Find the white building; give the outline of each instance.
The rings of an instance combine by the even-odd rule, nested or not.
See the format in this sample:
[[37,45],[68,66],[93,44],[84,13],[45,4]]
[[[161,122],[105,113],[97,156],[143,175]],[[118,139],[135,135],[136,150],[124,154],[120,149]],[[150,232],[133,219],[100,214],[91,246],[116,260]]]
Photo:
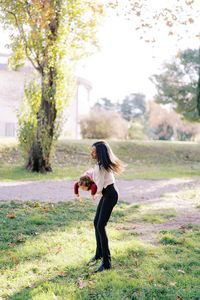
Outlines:
[[[12,71],[8,70],[7,63],[9,55],[0,53],[0,136],[16,136],[17,120],[16,115],[15,108],[19,106],[21,100],[24,96],[24,82],[29,79],[33,76],[33,68],[29,65],[24,66],[20,71]],[[66,122],[63,129],[61,136],[67,138],[81,138],[80,131],[79,121],[81,116],[88,113],[90,109],[90,92],[92,88],[91,83],[85,79],[78,77],[77,80],[77,88],[76,95],[74,99],[66,109]]]

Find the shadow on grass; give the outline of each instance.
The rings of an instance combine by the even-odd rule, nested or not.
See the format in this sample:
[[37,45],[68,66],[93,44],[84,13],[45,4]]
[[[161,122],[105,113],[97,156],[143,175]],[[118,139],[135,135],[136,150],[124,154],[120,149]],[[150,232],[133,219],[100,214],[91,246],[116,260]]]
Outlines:
[[[1,270],[3,285],[8,286],[8,293],[4,292],[2,296],[8,299],[38,299],[112,299],[153,299],[160,300],[181,298],[186,299],[198,299],[199,286],[200,262],[199,257],[200,251],[199,228],[190,227],[186,240],[182,240],[183,231],[172,233],[169,240],[169,232],[162,233],[160,243],[156,246],[141,242],[128,233],[119,239],[121,231],[114,230],[113,225],[117,227],[126,215],[130,216],[140,210],[140,206],[125,203],[121,203],[114,209],[111,219],[111,225],[109,229],[109,238],[112,255],[113,269],[101,274],[93,274],[97,266],[87,266],[86,264],[94,248],[94,232],[89,223],[93,221],[96,206],[93,202],[85,200],[84,204],[71,202],[54,205],[48,202],[43,204],[28,202],[22,204],[13,201],[10,205],[5,204],[1,206],[1,241],[3,245],[0,252],[0,256],[3,263]],[[9,213],[13,213],[16,217],[12,219],[5,216]],[[19,259],[19,265],[14,259]],[[66,248],[63,253],[61,247]],[[18,279],[18,286],[15,285]]]
[[[73,229],[73,227],[78,227],[79,222],[85,221],[92,222],[95,214],[96,206],[94,202],[86,201],[82,204],[78,202],[62,202],[58,204],[33,202],[29,201],[22,203],[12,200],[10,204],[5,204],[0,205],[0,217],[1,221],[0,228],[0,238],[1,242],[0,247],[1,265],[1,269],[10,265],[10,267],[14,267],[15,265],[14,261],[8,262],[7,258],[3,259],[1,254],[7,250],[15,250],[19,245],[23,245],[28,239],[36,239],[43,233],[52,232],[63,232],[67,230],[69,231]],[[40,254],[39,248],[37,256],[43,255],[43,253]]]
[[[79,265],[71,266],[64,266],[63,271],[61,274],[30,283],[26,288],[21,289],[18,293],[11,295],[8,299],[12,300],[41,299],[104,299],[114,300],[125,299],[142,299],[146,300],[153,299],[159,300],[184,299],[191,299],[198,300],[200,293],[199,285],[200,280],[197,275],[200,270],[199,251],[194,251],[193,247],[188,248],[188,244],[177,245],[169,244],[165,246],[154,247],[149,245],[146,245],[133,239],[132,241],[121,241],[116,244],[113,257],[113,269],[99,274],[94,274],[94,271],[98,265],[90,267],[86,265],[86,260],[83,258]],[[195,240],[194,246],[197,241],[199,231],[196,227],[196,235],[191,234],[189,238]],[[177,232],[172,233],[177,238]],[[187,261],[184,257],[187,252]]]

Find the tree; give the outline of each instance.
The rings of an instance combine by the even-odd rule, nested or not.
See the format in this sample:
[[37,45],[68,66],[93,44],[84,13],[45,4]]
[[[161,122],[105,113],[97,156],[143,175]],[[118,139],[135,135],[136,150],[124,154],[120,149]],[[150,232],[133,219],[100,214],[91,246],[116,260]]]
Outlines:
[[198,50],[188,49],[182,52],[178,53],[176,57],[174,57],[170,63],[165,63],[163,67],[164,72],[158,75],[153,75],[152,78],[157,90],[157,94],[155,97],[155,102],[162,104],[172,104],[172,106],[176,112],[183,115],[186,120],[193,121],[199,121],[199,115],[196,102],[196,96],[198,76],[198,72],[200,65]]
[[13,55],[10,62],[16,68],[22,66],[26,57],[30,61],[36,71],[40,74],[41,82],[41,100],[39,108],[37,112],[37,130],[30,151],[27,164],[27,168],[31,171],[43,172],[51,171],[51,151],[53,143],[56,138],[56,122],[59,118],[59,113],[66,99],[72,97],[72,89],[69,89],[72,83],[67,85],[67,80],[71,80],[71,68],[74,62],[93,52],[98,45],[96,35],[97,25],[103,12],[103,7],[95,0],[36,0],[0,0],[0,20],[4,25],[5,28],[11,28],[14,33],[10,36]]
[[115,105],[111,100],[106,98],[107,97],[102,97],[104,98],[101,98],[99,103],[98,103],[103,109],[107,110],[111,110],[115,111],[116,110]]
[[171,109],[166,109],[152,101],[151,100],[149,107],[150,107],[149,116],[149,134],[151,138],[156,139],[167,140],[171,139],[176,140],[189,140],[197,134],[199,133],[200,129],[200,124],[198,123],[192,123],[181,119],[181,116]]
[[146,108],[145,96],[142,94],[137,93],[133,93],[129,95],[125,97],[125,98],[120,105],[120,112],[124,119],[130,121],[134,119],[143,119],[145,118]]
[[[200,35],[199,26],[199,22],[200,8],[198,0],[177,0],[159,1],[155,1],[157,5],[153,5],[152,1],[142,0],[138,1],[126,0],[110,0],[107,6],[115,10],[117,15],[122,15],[130,21],[134,20],[133,24],[134,24],[136,32],[138,32],[140,38],[154,47],[158,40],[158,32],[162,30],[162,37],[164,34],[168,40],[173,39],[178,48],[179,41],[188,37],[192,42],[195,38],[199,40]],[[197,107],[198,114],[200,117],[200,67],[197,81],[196,96],[195,102]],[[200,50],[199,52],[199,62],[200,60]]]

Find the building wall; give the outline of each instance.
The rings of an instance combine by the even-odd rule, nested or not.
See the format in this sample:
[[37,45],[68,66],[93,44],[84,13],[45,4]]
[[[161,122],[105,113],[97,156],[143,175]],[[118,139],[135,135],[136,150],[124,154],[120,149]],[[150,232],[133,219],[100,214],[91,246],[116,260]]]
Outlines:
[[[17,121],[15,109],[19,107],[21,100],[24,96],[24,82],[30,79],[33,75],[33,69],[29,66],[24,68],[19,72],[13,71],[9,71],[7,67],[7,61],[8,57],[0,54],[0,136],[16,136]],[[82,78],[77,78],[77,91],[76,96],[66,108],[65,111],[65,122],[63,126],[62,137],[69,138],[81,138],[80,131],[79,120],[81,115],[89,111],[90,107],[89,98],[89,92],[91,88],[90,83],[86,80]]]

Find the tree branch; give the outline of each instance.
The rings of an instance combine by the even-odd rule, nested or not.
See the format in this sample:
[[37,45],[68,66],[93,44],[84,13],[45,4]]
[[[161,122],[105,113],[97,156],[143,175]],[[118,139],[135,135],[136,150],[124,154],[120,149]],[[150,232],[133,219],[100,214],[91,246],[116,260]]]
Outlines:
[[39,62],[37,58],[35,58],[36,61],[38,65],[37,67],[33,60],[29,55],[28,52],[28,48],[31,52],[31,49],[28,47],[26,39],[23,28],[23,25],[21,28],[18,22],[18,20],[16,16],[13,12],[9,11],[5,11],[9,14],[13,15],[15,19],[16,25],[19,31],[21,37],[24,41],[25,45],[25,52],[27,57],[32,64],[35,69],[40,72],[42,72],[42,67],[41,67]]

